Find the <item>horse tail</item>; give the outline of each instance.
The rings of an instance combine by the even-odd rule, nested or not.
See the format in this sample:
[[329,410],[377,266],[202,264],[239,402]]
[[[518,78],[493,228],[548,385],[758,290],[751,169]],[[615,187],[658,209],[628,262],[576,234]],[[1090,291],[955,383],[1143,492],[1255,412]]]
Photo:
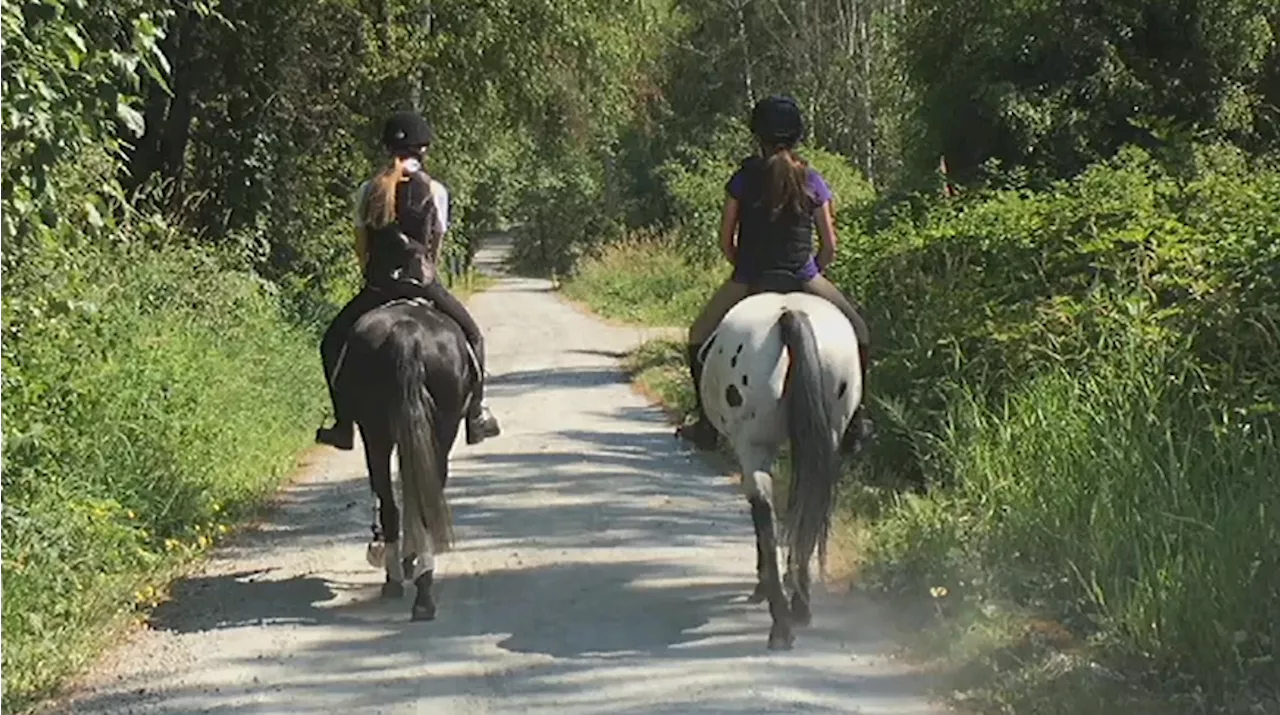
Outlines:
[[451,513],[444,494],[442,456],[438,437],[435,405],[427,389],[426,360],[421,339],[388,340],[393,346],[392,358],[398,391],[392,415],[392,433],[397,449],[406,524],[419,524],[430,537],[433,554],[447,551],[454,544]]
[[783,342],[790,355],[789,375],[784,397],[789,431],[792,470],[786,514],[787,541],[792,557],[807,562],[817,547],[820,567],[824,573],[826,566],[827,540],[840,472],[832,417],[828,412],[817,342],[810,318],[803,312],[785,310],[778,320]]

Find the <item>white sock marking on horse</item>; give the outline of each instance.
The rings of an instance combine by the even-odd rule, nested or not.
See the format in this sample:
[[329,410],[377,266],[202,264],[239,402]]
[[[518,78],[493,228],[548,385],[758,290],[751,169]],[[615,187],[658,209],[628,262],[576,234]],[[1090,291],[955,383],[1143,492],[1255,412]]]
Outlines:
[[401,554],[401,545],[398,541],[386,545],[384,553],[384,564],[389,580],[400,582],[404,580],[404,575]]
[[[409,580],[415,580],[427,571],[434,571],[435,565],[434,549],[429,531],[424,527],[419,519],[411,517],[409,509],[402,509],[403,553],[415,555]],[[401,505],[405,505],[402,482],[397,474],[396,484],[398,501]]]

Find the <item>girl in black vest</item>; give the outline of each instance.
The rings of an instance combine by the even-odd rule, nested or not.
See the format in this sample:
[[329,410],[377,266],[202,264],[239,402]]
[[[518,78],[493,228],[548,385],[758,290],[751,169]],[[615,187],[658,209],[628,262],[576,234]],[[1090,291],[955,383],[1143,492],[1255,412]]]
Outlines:
[[[321,354],[335,415],[335,426],[317,430],[316,441],[345,450],[353,449],[354,425],[349,409],[335,389],[335,367],[348,335],[361,315],[392,300],[424,296],[459,324],[479,361],[479,374],[466,424],[466,438],[469,445],[500,434],[500,427],[484,403],[485,350],[482,332],[463,305],[438,280],[438,264],[443,237],[447,229],[448,195],[444,185],[428,176],[422,165],[434,134],[429,124],[415,112],[397,112],[384,123],[382,140],[393,162],[357,190],[355,203],[356,253],[362,265],[364,288],[339,312],[321,340]],[[415,283],[404,278],[422,272]],[[415,266],[403,265],[409,260],[418,260]]]
[[[864,398],[850,424],[850,436],[867,436],[871,427],[864,406],[866,365],[869,358],[869,330],[855,307],[820,271],[834,260],[836,239],[831,203],[832,193],[821,175],[793,152],[806,130],[797,102],[788,97],[769,97],[755,104],[749,125],[759,144],[760,154],[745,159],[727,183],[720,232],[720,248],[734,267],[731,277],[715,292],[689,330],[688,356],[695,389],[696,421],[680,429],[680,434],[702,448],[714,448],[717,433],[706,417],[697,387],[700,383],[701,365],[696,358],[698,351],[731,308],[754,291],[769,290],[786,291],[801,290],[827,298],[847,316],[857,336],[863,374]],[[814,255],[813,238],[815,227],[821,239],[820,249]]]

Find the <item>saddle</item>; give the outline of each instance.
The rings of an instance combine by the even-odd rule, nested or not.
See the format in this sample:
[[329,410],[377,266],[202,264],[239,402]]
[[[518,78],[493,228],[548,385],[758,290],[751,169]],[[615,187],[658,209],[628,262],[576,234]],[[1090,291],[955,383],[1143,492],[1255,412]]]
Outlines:
[[802,281],[789,271],[779,270],[769,270],[764,272],[748,285],[748,295],[755,295],[763,293],[778,293],[783,294],[803,291]]
[[[409,305],[429,308],[456,325],[456,321],[446,313],[439,310],[434,301],[423,295],[403,295],[396,285],[423,286],[422,282],[413,277],[405,275],[398,269],[382,281],[368,284],[367,288],[372,291],[394,296],[364,314],[394,305]],[[332,384],[336,384],[347,353],[350,339],[348,335],[344,340],[337,356],[331,378]],[[469,341],[463,340],[469,362],[475,375],[480,375],[481,365]],[[473,381],[468,398],[468,408],[470,400],[474,399],[474,391],[477,381]]]

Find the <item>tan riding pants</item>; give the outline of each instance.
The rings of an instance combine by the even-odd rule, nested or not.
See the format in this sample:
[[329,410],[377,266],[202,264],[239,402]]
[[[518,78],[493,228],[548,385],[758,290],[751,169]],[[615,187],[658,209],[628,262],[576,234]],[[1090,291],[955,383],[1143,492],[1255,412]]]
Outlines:
[[[748,296],[750,289],[748,285],[728,279],[712,295],[690,327],[687,341],[692,345],[700,345],[707,340],[727,313],[739,302]],[[858,312],[838,288],[824,276],[818,275],[802,285],[804,292],[820,296],[831,302],[844,313],[853,325],[859,343],[864,346],[869,345],[869,331],[864,321]]]

